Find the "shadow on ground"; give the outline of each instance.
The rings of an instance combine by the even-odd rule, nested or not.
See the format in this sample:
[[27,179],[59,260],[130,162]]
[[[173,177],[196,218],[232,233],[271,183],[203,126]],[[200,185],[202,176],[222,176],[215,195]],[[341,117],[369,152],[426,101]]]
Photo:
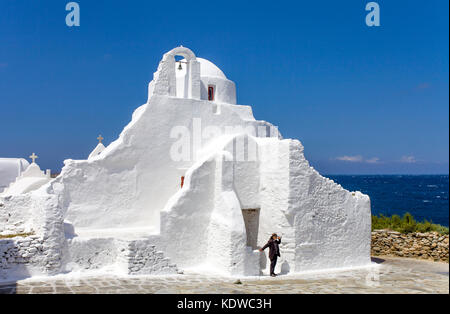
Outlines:
[[371,261],[378,264],[381,264],[385,262],[385,260],[380,258],[375,257],[371,257]]

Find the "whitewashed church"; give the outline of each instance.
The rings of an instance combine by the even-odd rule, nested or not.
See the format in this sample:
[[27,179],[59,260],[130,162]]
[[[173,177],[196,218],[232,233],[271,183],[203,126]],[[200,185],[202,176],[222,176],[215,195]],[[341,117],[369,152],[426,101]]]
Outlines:
[[0,276],[28,276],[76,271],[105,270],[129,274],[166,274],[190,271],[210,272],[230,276],[257,276],[266,273],[269,265],[267,255],[258,251],[275,231],[283,237],[277,271],[284,274],[315,270],[365,266],[370,264],[371,216],[369,197],[359,192],[350,192],[316,172],[304,157],[302,144],[296,139],[283,139],[274,126],[266,121],[254,120],[251,107],[236,104],[236,86],[221,70],[210,61],[198,57],[189,49],[181,46],[165,53],[149,85],[147,102],[135,110],[131,121],[116,140],[107,146],[97,146],[87,160],[66,160],[60,175],[34,191],[0,198],[0,233],[20,228],[29,237],[0,240]]

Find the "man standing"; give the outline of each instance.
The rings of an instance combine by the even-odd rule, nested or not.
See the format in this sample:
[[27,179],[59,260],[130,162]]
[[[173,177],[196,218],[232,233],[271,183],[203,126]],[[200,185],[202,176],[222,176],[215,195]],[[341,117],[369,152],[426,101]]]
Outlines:
[[277,262],[277,259],[280,255],[279,245],[281,242],[281,237],[280,237],[275,233],[274,233],[269,240],[265,246],[258,251],[263,252],[268,246],[269,248],[269,259],[271,260],[270,271],[270,276],[275,277],[276,275],[274,271],[275,271],[275,267]]

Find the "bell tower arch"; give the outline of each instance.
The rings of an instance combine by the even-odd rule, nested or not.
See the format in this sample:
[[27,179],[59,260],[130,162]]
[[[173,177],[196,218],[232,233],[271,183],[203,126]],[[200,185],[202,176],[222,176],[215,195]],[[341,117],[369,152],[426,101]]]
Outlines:
[[[158,95],[165,95],[174,97],[194,99],[200,99],[201,86],[200,75],[200,65],[194,53],[188,48],[181,46],[173,49],[165,54],[159,64],[158,69],[154,76],[154,93]],[[176,63],[175,56],[181,56],[185,58],[186,70],[184,85],[184,91],[182,95],[177,95]]]

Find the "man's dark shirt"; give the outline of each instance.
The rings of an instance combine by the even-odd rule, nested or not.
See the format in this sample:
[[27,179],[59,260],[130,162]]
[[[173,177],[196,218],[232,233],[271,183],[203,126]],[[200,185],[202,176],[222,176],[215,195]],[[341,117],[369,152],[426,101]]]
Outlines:
[[271,260],[276,256],[280,256],[279,244],[281,243],[281,240],[277,240],[271,239],[267,242],[267,244],[261,249],[264,250],[268,247],[269,247],[269,259]]

